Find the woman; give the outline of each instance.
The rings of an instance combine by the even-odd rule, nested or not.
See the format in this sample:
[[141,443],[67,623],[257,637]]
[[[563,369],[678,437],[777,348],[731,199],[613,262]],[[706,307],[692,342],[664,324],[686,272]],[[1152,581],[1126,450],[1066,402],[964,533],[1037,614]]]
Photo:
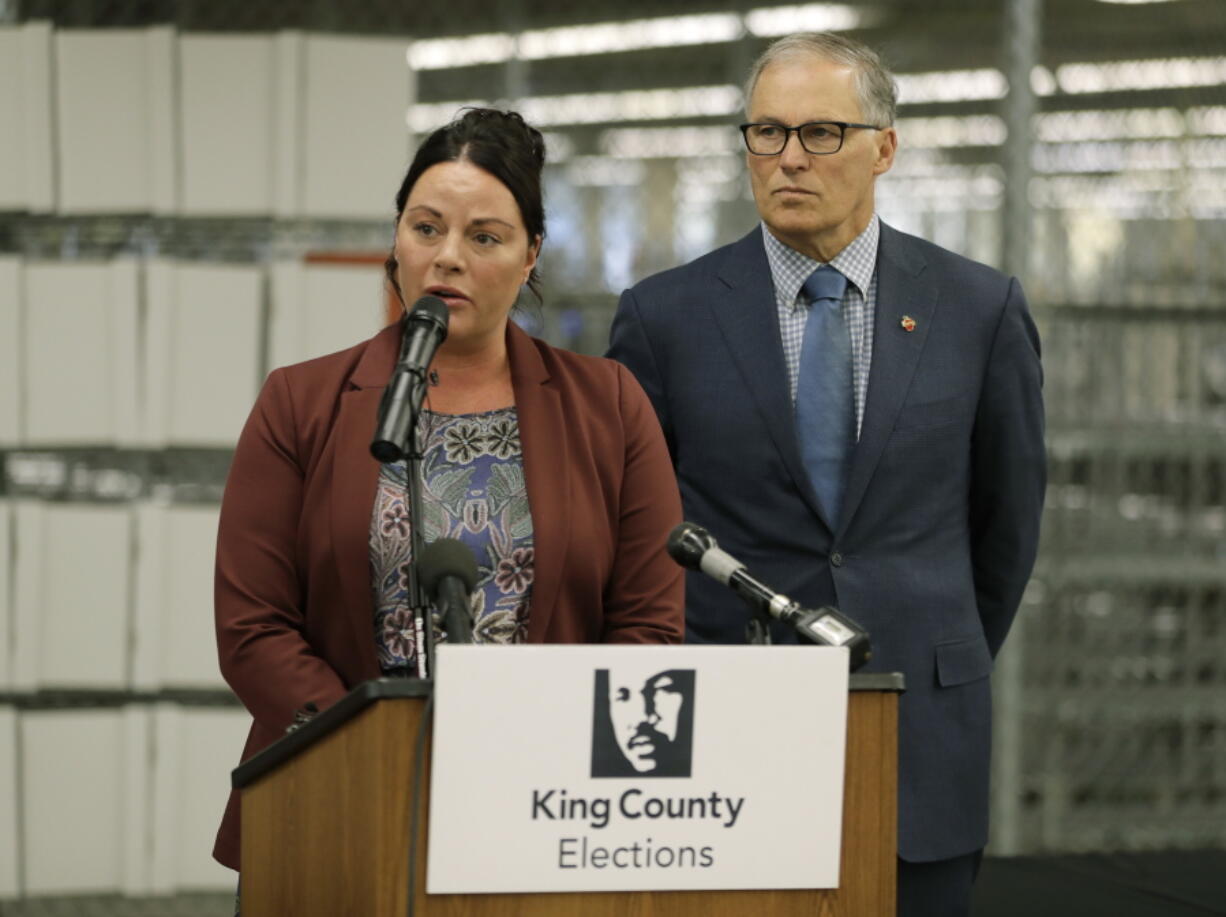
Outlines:
[[[527,335],[507,319],[522,285],[537,289],[536,262],[545,233],[540,187],[544,140],[516,114],[475,108],[431,135],[420,148],[397,195],[396,236],[386,275],[404,304],[431,293],[445,300],[450,314],[449,334],[437,353],[422,418],[424,538],[460,537],[474,550],[481,576],[473,595],[475,642],[679,642],[683,635],[682,572],[663,551],[669,529],[680,520],[680,503],[667,450],[650,402],[627,371],[611,361],[559,351]],[[398,354],[402,328],[395,324],[354,348],[271,373],[240,438],[227,483],[219,524],[215,600],[221,672],[255,718],[243,758],[276,740],[308,704],[322,710],[363,680],[412,671],[417,651],[404,604],[403,566],[409,558],[403,467],[381,466],[368,455],[380,398]],[[222,864],[239,868],[239,810],[232,796],[213,853]]]

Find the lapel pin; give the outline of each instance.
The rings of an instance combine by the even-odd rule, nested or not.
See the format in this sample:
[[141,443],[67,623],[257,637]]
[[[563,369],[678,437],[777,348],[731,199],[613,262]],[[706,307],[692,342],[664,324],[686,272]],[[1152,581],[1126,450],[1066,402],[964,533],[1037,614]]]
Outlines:
[[907,332],[911,332],[915,330],[916,326],[916,322],[910,315],[905,315],[901,318],[900,325]]

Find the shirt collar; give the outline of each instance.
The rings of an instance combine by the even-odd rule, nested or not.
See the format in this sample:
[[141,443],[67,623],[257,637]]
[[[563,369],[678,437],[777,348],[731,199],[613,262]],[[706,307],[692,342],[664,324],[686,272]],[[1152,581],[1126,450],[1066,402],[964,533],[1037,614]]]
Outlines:
[[[808,276],[823,263],[797,251],[776,238],[763,221],[761,228],[768,261],[776,291],[795,308],[804,306],[796,303],[800,290]],[[845,275],[850,283],[855,286],[863,298],[867,298],[869,286],[875,269],[880,232],[879,217],[874,213],[867,227],[828,263]]]

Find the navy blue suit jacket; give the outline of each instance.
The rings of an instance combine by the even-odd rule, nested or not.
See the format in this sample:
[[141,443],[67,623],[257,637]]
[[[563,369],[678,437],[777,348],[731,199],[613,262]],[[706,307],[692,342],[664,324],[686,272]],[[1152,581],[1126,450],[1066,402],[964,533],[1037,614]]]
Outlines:
[[[882,224],[873,353],[863,422],[838,520],[825,518],[800,459],[768,261],[760,229],[687,265],[653,276],[623,294],[612,329],[610,355],[633,370],[661,419],[678,478],[686,518],[707,527],[726,551],[745,562],[756,577],[808,607],[833,604],[871,631],[874,655],[866,670],[904,672],[908,688],[900,703],[899,852],[907,860],[926,861],[961,855],[986,845],[991,722],[990,673],[1034,563],[1046,475],[1038,336],[1017,280]],[[687,578],[687,640],[705,643],[744,643],[748,610],[726,587],[693,572]],[[795,642],[795,636],[778,627],[775,642]]]

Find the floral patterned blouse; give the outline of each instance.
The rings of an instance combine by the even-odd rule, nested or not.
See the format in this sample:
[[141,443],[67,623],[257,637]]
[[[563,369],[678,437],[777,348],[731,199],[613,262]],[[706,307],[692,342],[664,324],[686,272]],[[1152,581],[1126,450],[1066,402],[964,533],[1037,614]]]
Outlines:
[[[423,440],[422,493],[425,544],[443,537],[456,538],[469,546],[477,559],[478,581],[472,595],[474,643],[519,643],[526,637],[533,572],[533,531],[523,470],[517,411],[514,406],[481,414],[451,415],[422,411],[421,424]],[[372,517],[369,542],[375,615],[374,634],[379,663],[384,674],[413,674],[416,649],[405,571],[411,556],[405,463],[385,464],[380,473]]]

